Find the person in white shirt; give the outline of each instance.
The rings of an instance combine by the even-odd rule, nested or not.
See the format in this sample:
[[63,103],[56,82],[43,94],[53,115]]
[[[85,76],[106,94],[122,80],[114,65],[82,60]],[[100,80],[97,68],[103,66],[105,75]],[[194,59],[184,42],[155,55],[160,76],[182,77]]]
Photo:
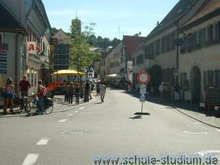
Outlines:
[[104,100],[106,92],[106,86],[104,82],[102,82],[104,81],[100,82],[99,86],[100,94],[101,102],[104,102]]

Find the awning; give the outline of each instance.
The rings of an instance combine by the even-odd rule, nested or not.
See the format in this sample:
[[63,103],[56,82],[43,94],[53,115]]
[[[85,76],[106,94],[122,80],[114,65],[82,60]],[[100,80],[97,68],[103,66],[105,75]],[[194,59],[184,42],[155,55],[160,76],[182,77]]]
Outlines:
[[53,75],[74,75],[76,76],[81,75],[79,76],[85,75],[85,73],[76,71],[77,70],[60,70],[58,71],[53,73]]
[[123,76],[119,74],[115,74],[117,73],[113,74],[110,74],[105,77],[109,78],[123,78]]

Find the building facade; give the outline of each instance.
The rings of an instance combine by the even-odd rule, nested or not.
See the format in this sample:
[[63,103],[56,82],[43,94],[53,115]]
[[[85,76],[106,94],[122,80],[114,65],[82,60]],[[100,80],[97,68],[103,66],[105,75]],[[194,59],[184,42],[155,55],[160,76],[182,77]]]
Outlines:
[[52,35],[52,39],[53,53],[52,51],[53,57],[53,70],[55,71],[65,69],[69,69],[70,63],[70,48],[71,38],[66,34],[65,33],[61,28],[53,37]]
[[[140,57],[140,53],[133,53],[133,61],[136,61],[134,68],[135,73],[142,68],[150,73],[152,79],[149,85],[150,89],[147,89],[154,94],[158,94],[158,87],[161,82],[165,82],[169,99],[177,99],[186,100],[186,94],[193,103],[197,104],[201,102],[206,102],[207,92],[207,87],[212,86],[218,87],[220,77],[219,69],[220,65],[219,60],[219,26],[220,2],[215,0],[214,1],[206,0],[180,0],[161,22],[154,28],[150,34],[146,37],[144,49],[144,63],[141,62]],[[143,48],[139,50],[143,52]]]
[[[49,43],[46,41],[48,37],[50,28],[50,24],[48,20],[44,6],[41,0],[17,0],[16,2],[12,0],[1,0],[0,5],[1,20],[0,27],[1,41],[3,45],[7,45],[6,47],[1,45],[1,47],[5,49],[1,55],[6,54],[7,58],[4,65],[2,68],[0,77],[2,86],[7,78],[10,77],[14,80],[14,84],[17,92],[19,93],[18,86],[19,81],[22,75],[26,75],[31,82],[32,87],[30,92],[35,92],[38,79],[41,75],[41,71],[42,67],[46,65],[45,60],[43,63],[40,56],[44,56],[48,57]],[[41,51],[46,48],[47,50]],[[3,70],[6,69],[6,71]]]

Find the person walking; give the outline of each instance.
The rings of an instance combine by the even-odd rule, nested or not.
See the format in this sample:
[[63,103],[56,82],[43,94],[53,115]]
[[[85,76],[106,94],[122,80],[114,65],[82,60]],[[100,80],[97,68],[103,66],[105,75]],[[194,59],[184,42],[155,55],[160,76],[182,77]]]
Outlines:
[[73,100],[74,89],[73,82],[70,82],[70,85],[68,87],[68,103],[72,104]]
[[19,108],[23,109],[24,107],[24,97],[28,97],[28,91],[31,86],[29,81],[27,79],[25,75],[24,75],[22,80],[20,80],[19,85],[20,92],[21,98],[21,107]]
[[87,80],[85,84],[85,89],[84,102],[89,102],[89,92],[91,87],[89,81]]
[[102,81],[99,86],[100,92],[101,103],[102,102],[104,102],[104,100],[106,92],[106,86],[104,82]]
[[78,105],[79,103],[80,93],[80,89],[81,87],[79,82],[78,81],[75,85],[75,98],[76,96],[75,104]]
[[46,95],[46,89],[43,85],[42,80],[39,80],[38,82],[38,86],[37,93],[38,99],[37,103],[38,107],[38,114],[41,114],[42,115],[44,111],[44,98]]
[[4,87],[3,86],[4,97],[4,101],[3,114],[7,114],[7,110],[9,103],[10,105],[10,112],[13,113],[13,105],[14,91],[15,87],[14,89],[13,80],[10,78],[9,77],[6,81],[6,83]]

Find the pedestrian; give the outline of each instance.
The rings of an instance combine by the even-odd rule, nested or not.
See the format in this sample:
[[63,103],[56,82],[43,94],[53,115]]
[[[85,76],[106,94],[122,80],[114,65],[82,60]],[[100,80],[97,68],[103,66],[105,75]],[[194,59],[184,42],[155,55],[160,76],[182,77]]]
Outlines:
[[100,92],[99,85],[101,83],[97,82],[96,85],[96,90],[97,96],[98,96]]
[[104,102],[104,100],[106,92],[106,86],[104,82],[105,81],[102,81],[99,86],[100,92],[101,103],[102,102]]
[[64,88],[64,95],[65,93],[64,98],[64,102],[68,102],[69,98],[68,97],[68,93],[69,83],[65,81]]
[[24,97],[28,97],[28,91],[31,86],[29,81],[28,81],[26,76],[24,75],[23,74],[23,78],[21,81],[20,79],[19,86],[21,98],[21,107],[19,108],[23,109],[24,107]]
[[73,101],[74,87],[72,81],[68,87],[68,103],[71,103],[71,105]]
[[46,95],[47,91],[42,82],[42,80],[39,80],[38,83],[37,94],[38,98],[37,102],[38,108],[38,114],[43,114],[44,110],[44,98]]
[[75,85],[75,98],[76,96],[75,104],[77,104],[78,106],[79,102],[80,92],[80,87],[81,89],[80,83],[77,82]]
[[91,87],[89,81],[87,80],[85,84],[85,91],[84,98],[84,102],[89,102],[89,92]]
[[164,92],[164,82],[160,82],[162,83],[159,85],[160,98],[161,104],[163,102]]
[[13,113],[13,105],[14,91],[15,87],[14,89],[13,80],[11,78],[7,78],[5,86],[3,87],[4,97],[4,101],[3,114],[7,114],[7,109],[10,104],[10,112]]

